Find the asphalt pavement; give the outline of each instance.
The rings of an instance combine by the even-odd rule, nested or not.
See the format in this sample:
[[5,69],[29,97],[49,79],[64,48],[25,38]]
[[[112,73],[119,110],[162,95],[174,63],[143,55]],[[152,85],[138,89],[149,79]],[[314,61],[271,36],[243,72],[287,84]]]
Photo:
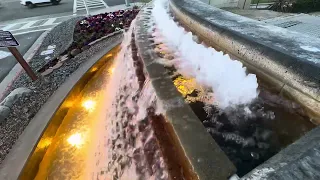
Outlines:
[[[50,4],[44,5],[40,5],[33,9],[30,9],[20,4],[20,0],[0,0],[2,7],[0,7],[0,30],[3,28],[8,28],[2,30],[8,30],[15,34],[16,39],[20,42],[21,46],[17,47],[23,56],[41,34],[46,30],[61,22],[61,21],[72,17],[74,14],[73,10],[75,2],[79,3],[83,0],[62,0],[60,4],[55,6]],[[8,56],[8,50],[2,48],[0,51],[0,83],[7,74],[14,66],[17,63],[13,56]],[[109,7],[125,4],[125,0],[103,0],[107,5]],[[87,13],[84,11],[79,11],[76,15],[85,14]],[[131,3],[138,2],[138,0],[127,0]],[[89,3],[90,1],[94,2],[95,0],[85,0]]]
[[[53,5],[49,4],[39,5],[38,4],[36,8],[30,9],[25,6],[21,5],[19,0],[0,0],[2,6],[0,9],[0,23],[3,23],[4,21],[8,21],[25,18],[40,16],[59,14],[64,13],[64,15],[71,15],[73,12],[74,1],[77,1],[75,0],[62,0],[59,5]],[[125,4],[125,0],[103,0],[109,7],[112,6],[120,5],[121,4]],[[127,0],[130,2],[138,2],[138,0]],[[85,0],[89,2],[91,0]],[[82,0],[77,0],[80,1]]]
[[[0,48],[0,83],[3,79],[8,73],[14,67],[17,62],[13,56],[8,54],[11,53],[5,48]],[[20,45],[20,46],[16,48],[19,50],[22,55],[24,55],[29,49],[37,39],[43,32],[44,31],[39,31],[37,32],[33,32],[25,34],[15,36]]]
[[55,6],[50,4],[38,5],[36,8],[30,9],[20,4],[20,1],[12,0],[14,1],[10,1],[2,2],[2,6],[0,10],[0,22],[8,21],[12,20],[25,18],[39,16],[54,14],[70,12],[68,13],[72,14],[73,8],[73,0],[62,0],[60,4]]

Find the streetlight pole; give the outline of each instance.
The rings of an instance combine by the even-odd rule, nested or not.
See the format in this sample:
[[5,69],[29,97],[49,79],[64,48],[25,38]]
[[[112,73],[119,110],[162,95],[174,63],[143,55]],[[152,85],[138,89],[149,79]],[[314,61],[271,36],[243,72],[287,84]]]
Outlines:
[[127,1],[129,0],[125,0],[125,2],[126,6],[130,6],[129,2]]

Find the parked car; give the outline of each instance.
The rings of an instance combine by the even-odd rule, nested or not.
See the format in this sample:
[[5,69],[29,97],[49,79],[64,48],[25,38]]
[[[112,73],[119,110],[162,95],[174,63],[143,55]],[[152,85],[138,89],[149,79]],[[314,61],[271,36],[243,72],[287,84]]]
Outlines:
[[61,0],[20,0],[20,4],[24,5],[25,6],[26,6],[31,9],[35,7],[36,7],[37,4],[49,4],[49,3],[53,5],[57,5],[59,4]]

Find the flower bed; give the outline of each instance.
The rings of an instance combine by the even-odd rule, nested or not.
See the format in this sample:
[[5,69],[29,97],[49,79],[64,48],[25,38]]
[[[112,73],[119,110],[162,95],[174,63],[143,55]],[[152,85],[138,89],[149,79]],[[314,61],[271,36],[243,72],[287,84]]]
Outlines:
[[74,42],[70,48],[72,49],[76,48],[80,49],[85,46],[89,45],[91,41],[92,42],[102,37],[120,30],[125,29],[129,27],[133,19],[135,18],[139,11],[140,10],[135,8],[128,10],[121,10],[114,12],[100,14],[93,16],[87,17],[77,23],[75,29],[74,38]]
[[58,57],[51,60],[41,68],[36,72],[38,72],[45,76],[51,73],[55,69],[60,67],[65,60],[69,59],[86,50],[89,49],[92,44],[96,41],[104,37],[112,36],[114,34],[119,33],[123,30],[127,29],[130,25],[132,21],[136,16],[140,10],[137,8],[127,10],[121,10],[113,12],[105,13],[87,17],[77,22],[75,26],[73,38],[74,41],[70,47]]

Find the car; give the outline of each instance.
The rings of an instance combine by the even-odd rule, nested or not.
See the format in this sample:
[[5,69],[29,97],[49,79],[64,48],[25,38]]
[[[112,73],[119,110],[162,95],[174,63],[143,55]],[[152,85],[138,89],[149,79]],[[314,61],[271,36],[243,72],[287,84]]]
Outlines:
[[24,5],[25,6],[26,6],[31,9],[35,7],[36,7],[37,4],[49,4],[49,3],[53,5],[57,5],[59,4],[61,0],[20,0],[20,4]]

